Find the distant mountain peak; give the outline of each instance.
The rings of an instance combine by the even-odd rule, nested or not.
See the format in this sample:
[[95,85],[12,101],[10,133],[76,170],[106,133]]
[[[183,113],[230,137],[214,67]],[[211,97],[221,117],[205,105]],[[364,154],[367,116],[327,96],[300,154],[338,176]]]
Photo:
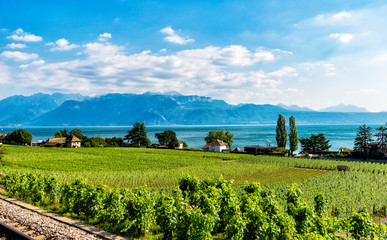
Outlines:
[[166,91],[168,92],[164,92],[163,95],[178,96],[182,96],[184,95],[176,91]]
[[152,92],[148,91],[148,92],[143,93],[143,95],[158,95],[173,96],[182,96],[184,95],[176,91],[168,91],[163,93],[161,92]]
[[369,111],[367,109],[363,107],[359,107],[354,105],[338,104],[339,105],[332,106],[318,110],[321,112],[364,112],[362,113],[367,112]]
[[305,107],[301,107],[297,105],[291,105],[289,106],[281,103],[279,104],[275,105],[282,108],[284,108],[282,109],[293,111],[314,112],[315,110]]

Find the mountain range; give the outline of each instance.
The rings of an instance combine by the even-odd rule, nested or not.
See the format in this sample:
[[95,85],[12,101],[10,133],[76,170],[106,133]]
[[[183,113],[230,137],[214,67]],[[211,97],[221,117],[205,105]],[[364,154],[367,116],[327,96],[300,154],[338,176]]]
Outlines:
[[[6,98],[0,101],[0,125],[45,126],[124,126],[131,125],[135,122],[142,122],[148,125],[218,125],[241,124],[275,124],[280,113],[287,118],[294,115],[298,124],[384,124],[387,120],[387,112],[376,113],[364,112],[367,110],[351,106],[339,106],[335,108],[318,111],[293,105],[287,106],[282,104],[276,105],[265,104],[261,105],[247,104],[231,105],[222,100],[218,100],[202,96],[185,96],[176,92],[160,93],[147,92],[143,94],[110,94],[93,97],[87,97],[77,94],[66,94],[56,93],[51,95],[40,93],[30,96],[23,96],[19,95]],[[351,108],[353,112],[348,112]]]

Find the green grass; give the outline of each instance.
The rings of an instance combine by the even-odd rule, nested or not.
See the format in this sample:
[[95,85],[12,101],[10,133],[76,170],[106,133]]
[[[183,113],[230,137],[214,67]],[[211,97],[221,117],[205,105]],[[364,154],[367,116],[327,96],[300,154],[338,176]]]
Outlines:
[[55,148],[37,148],[13,146],[7,146],[7,153],[4,158],[3,166],[0,167],[2,171],[14,170],[51,175],[55,176],[62,181],[69,181],[79,178],[84,178],[94,184],[103,184],[114,187],[132,188],[144,185],[157,189],[174,187],[180,177],[187,174],[200,178],[215,178],[221,175],[225,178],[235,180],[234,186],[243,185],[245,181],[253,182],[257,181],[266,184],[282,182],[290,182],[318,176],[328,172],[319,170],[295,168],[275,156],[276,162],[268,162],[273,157],[263,156],[255,156],[235,154],[206,153],[202,152],[131,148],[81,148],[77,149]]
[[[39,148],[12,146],[6,146],[7,152],[0,164],[0,172],[18,171],[28,173],[37,173],[56,177],[61,181],[71,181],[82,177],[92,184],[103,184],[111,187],[134,188],[145,185],[153,189],[166,189],[175,187],[180,177],[184,175],[190,175],[201,179],[208,178],[216,178],[223,174],[224,179],[234,180],[233,186],[238,188],[246,182],[259,182],[269,188],[273,189],[282,200],[290,183],[297,182],[303,193],[303,198],[311,204],[318,193],[322,193],[326,196],[328,201],[327,208],[337,208],[338,215],[347,215],[353,209],[369,212],[380,209],[387,206],[387,164],[327,160],[323,160],[270,156],[255,156],[244,154],[228,154],[188,151],[132,148],[81,148],[77,149],[55,148]],[[348,165],[350,170],[344,173],[334,171],[338,165]]]

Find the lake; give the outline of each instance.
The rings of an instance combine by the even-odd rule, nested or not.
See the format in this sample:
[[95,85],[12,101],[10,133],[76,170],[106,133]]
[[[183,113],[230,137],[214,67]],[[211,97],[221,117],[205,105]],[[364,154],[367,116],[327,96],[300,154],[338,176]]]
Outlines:
[[[210,130],[223,128],[230,131],[235,135],[234,138],[233,148],[238,147],[242,148],[247,145],[251,145],[256,144],[265,145],[269,143],[276,146],[275,135],[275,131],[276,125],[249,125],[205,126],[179,126],[173,125],[171,126],[147,126],[148,136],[152,143],[157,143],[157,139],[154,137],[155,133],[167,130],[171,130],[175,131],[179,140],[184,141],[192,148],[201,148],[205,143],[204,138]],[[312,134],[324,133],[332,146],[330,150],[337,150],[341,147],[353,148],[354,138],[355,140],[358,125],[297,125],[298,138],[304,137],[308,137]],[[69,132],[74,128],[78,128],[82,130],[83,134],[90,137],[95,136],[100,136],[104,138],[116,136],[117,137],[124,137],[133,126],[97,126],[93,127],[89,126],[67,126],[66,128]],[[44,140],[54,136],[55,132],[63,128],[63,126],[55,127],[23,127],[33,135],[33,141]],[[0,129],[0,133],[7,133],[17,128],[11,127],[4,127]],[[375,129],[379,125],[368,125],[372,127],[375,134]]]

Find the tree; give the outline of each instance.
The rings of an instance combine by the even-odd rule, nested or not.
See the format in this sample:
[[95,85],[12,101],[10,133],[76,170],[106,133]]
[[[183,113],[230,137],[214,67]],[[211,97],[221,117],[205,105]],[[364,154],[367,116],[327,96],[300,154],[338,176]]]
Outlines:
[[92,137],[90,138],[86,137],[86,139],[82,142],[84,143],[82,143],[84,147],[104,147],[106,144],[105,140],[101,137],[97,136],[96,137]]
[[295,123],[295,119],[292,115],[289,119],[290,132],[289,135],[289,148],[292,155],[294,154],[292,153],[298,149],[298,141],[299,143],[297,129]]
[[7,143],[12,144],[30,144],[32,140],[32,136],[30,132],[24,129],[17,129],[12,132],[8,134],[7,135],[5,139]]
[[109,147],[117,147],[122,145],[123,141],[124,140],[120,137],[115,137],[115,136],[111,138],[105,138],[106,146]]
[[302,152],[306,152],[325,151],[330,149],[331,145],[329,145],[330,140],[327,140],[324,134],[323,133],[319,133],[318,135],[311,134],[310,138],[300,138],[299,140],[301,144]]
[[57,138],[68,137],[68,135],[69,135],[67,130],[65,127],[64,130],[58,130],[55,134],[55,138]]
[[159,144],[163,145],[167,145],[169,148],[174,149],[174,148],[179,146],[179,143],[175,132],[171,130],[166,130],[163,132],[157,133],[155,134],[155,138],[157,138],[159,142]]
[[375,135],[380,146],[380,149],[384,154],[387,150],[387,123],[384,124],[386,125],[383,125],[375,129],[378,131]]
[[357,137],[355,138],[354,145],[354,149],[362,153],[363,157],[365,158],[369,156],[369,147],[371,142],[373,141],[372,136],[372,129],[371,127],[367,127],[365,123],[363,126],[359,126],[357,133]]
[[225,129],[220,129],[222,130],[213,130],[209,131],[207,136],[205,138],[206,143],[210,143],[218,139],[226,143],[227,143],[229,149],[230,148],[232,147],[233,140],[231,139],[235,136],[229,131],[225,131]]
[[131,130],[129,130],[127,135],[124,138],[124,140],[127,140],[133,146],[147,146],[147,148],[150,144],[150,141],[147,136],[147,133],[146,128],[144,123],[142,123],[136,122]]
[[286,147],[287,139],[286,121],[285,117],[284,116],[280,114],[278,120],[277,119],[276,136],[277,146],[280,147]]
[[74,128],[74,129],[70,131],[70,136],[71,134],[75,136],[81,140],[83,141],[88,137],[84,135],[80,129],[76,128]]

